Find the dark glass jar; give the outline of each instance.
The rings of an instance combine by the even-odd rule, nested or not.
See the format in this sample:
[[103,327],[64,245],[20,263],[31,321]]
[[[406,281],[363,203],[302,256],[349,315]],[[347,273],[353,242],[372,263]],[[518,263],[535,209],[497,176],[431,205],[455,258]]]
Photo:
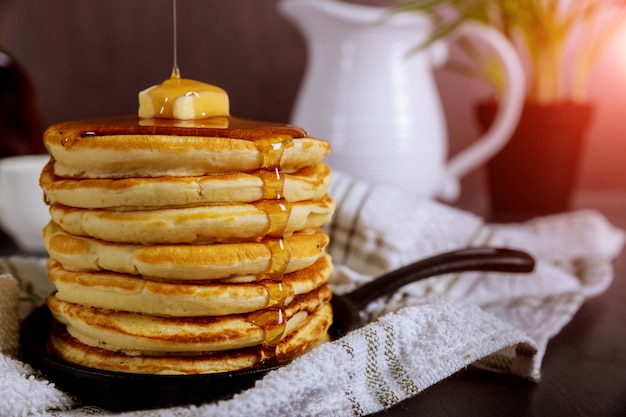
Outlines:
[[34,87],[28,75],[21,65],[7,52],[0,48],[0,158],[10,156],[29,154],[37,154],[45,152],[42,139],[43,129],[43,121],[36,98]]

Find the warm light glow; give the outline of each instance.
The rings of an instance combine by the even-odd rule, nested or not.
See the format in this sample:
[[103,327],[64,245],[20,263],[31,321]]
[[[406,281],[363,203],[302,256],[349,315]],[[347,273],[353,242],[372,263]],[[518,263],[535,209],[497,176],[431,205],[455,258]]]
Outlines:
[[613,55],[615,60],[615,64],[619,66],[620,72],[624,73],[624,77],[626,77],[626,24],[625,27],[617,33],[614,41],[610,46],[609,52]]
[[623,190],[626,177],[626,168],[623,162],[623,156],[626,152],[626,125],[624,121],[626,105],[626,24],[616,32],[604,51],[600,55],[591,75],[589,86],[589,101],[595,106],[593,121],[587,132],[586,150],[581,162],[581,169],[579,183],[579,187],[586,190],[605,189],[614,189]]

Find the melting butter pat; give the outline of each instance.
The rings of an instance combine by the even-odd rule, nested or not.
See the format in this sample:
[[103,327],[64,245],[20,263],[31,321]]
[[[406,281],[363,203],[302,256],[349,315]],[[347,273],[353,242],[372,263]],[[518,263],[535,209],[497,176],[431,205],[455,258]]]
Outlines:
[[172,76],[161,84],[147,88],[139,93],[139,109],[138,114],[140,118],[163,118],[185,120],[203,119],[216,116],[229,116],[229,98],[227,93],[221,88],[208,84],[193,80]]

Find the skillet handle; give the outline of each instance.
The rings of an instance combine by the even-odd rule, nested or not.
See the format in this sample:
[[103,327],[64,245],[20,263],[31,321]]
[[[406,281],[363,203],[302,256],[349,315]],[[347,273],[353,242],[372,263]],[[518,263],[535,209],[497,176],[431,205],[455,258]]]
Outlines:
[[534,270],[535,262],[533,257],[527,253],[519,250],[504,248],[482,247],[469,247],[440,254],[418,261],[385,274],[345,295],[358,310],[362,310],[368,303],[382,296],[390,294],[407,284],[427,278],[448,273],[474,271],[521,273],[528,273]]

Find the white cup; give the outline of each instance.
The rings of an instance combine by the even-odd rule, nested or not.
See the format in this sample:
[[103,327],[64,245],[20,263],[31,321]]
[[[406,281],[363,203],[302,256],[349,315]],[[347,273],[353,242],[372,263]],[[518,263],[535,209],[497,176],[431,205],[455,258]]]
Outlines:
[[39,178],[43,168],[50,158],[48,155],[25,155],[0,159],[0,226],[6,234],[12,237],[20,249],[29,252],[44,252],[44,246],[42,236],[42,229],[48,222],[50,217],[47,206],[44,201],[43,193],[39,185]]

